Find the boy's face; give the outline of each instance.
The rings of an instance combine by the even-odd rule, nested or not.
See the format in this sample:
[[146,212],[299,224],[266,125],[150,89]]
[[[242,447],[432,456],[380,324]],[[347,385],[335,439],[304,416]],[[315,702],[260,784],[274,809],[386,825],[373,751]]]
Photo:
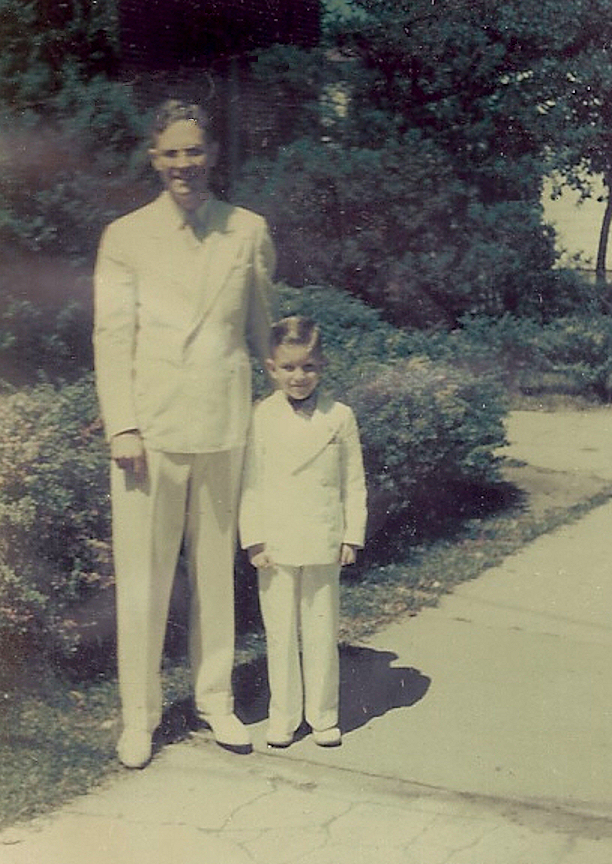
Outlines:
[[321,359],[304,346],[291,344],[283,344],[276,348],[273,357],[267,361],[267,367],[270,374],[280,389],[289,397],[295,400],[303,400],[308,398],[315,390],[320,380],[323,365]]

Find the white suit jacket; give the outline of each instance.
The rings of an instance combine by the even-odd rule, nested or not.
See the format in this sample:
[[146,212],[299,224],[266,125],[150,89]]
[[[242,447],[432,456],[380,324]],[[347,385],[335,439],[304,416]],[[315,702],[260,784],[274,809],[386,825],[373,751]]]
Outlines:
[[163,192],[155,201],[109,224],[102,237],[95,272],[95,310],[94,343],[98,393],[107,436],[137,428],[150,448],[171,452],[194,453],[227,450],[244,444],[251,411],[251,373],[247,340],[263,360],[268,352],[269,309],[274,251],[263,217],[212,198],[207,211],[206,236],[200,244],[167,192]]
[[366,491],[362,456],[356,420],[350,407],[320,394],[312,418],[306,418],[295,412],[282,391],[277,391],[255,407],[248,439],[239,518],[241,544],[244,549],[262,542],[276,563],[295,566],[338,563],[342,543],[363,546],[366,524]]

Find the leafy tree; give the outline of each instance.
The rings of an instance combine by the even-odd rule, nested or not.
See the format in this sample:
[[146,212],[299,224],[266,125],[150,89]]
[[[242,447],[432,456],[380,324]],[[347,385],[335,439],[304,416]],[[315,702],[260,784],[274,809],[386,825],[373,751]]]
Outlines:
[[130,88],[111,79],[117,58],[117,27],[114,0],[65,0],[59,3],[48,0],[0,0],[0,136],[3,152],[3,172],[0,181],[0,244],[28,252],[44,251],[84,259],[91,254],[103,223],[142,196],[134,184],[139,174],[130,164],[135,146],[142,137],[142,118],[138,115]]
[[[546,315],[544,304],[555,256],[553,231],[543,224],[540,199],[545,157],[553,141],[555,115],[547,108],[568,84],[563,72],[570,57],[579,61],[588,43],[582,30],[590,5],[558,0],[513,0],[509,3],[414,0],[410,4],[387,0],[354,0],[349,5],[357,14],[329,26],[327,52],[301,54],[301,63],[276,48],[274,70],[284,61],[291,70],[291,86],[307,96],[310,131],[285,124],[265,162],[251,162],[240,190],[244,200],[265,208],[276,229],[281,249],[281,274],[290,279],[303,278],[335,283],[384,307],[401,323],[456,322],[465,311]],[[265,90],[272,82],[271,65],[259,59],[255,69]],[[323,71],[326,87],[315,87]]]
[[85,79],[111,71],[116,64],[118,44],[115,0],[99,0],[92,2],[85,0],[24,0],[0,0],[0,101],[5,111],[30,110],[46,113],[49,98],[63,88],[66,74],[70,70],[78,70],[79,75]]
[[610,46],[612,42],[611,3],[599,4],[601,14],[593,19],[590,26],[585,25],[585,32],[589,34],[589,40],[580,55],[569,57],[559,73],[561,80],[557,96],[547,104],[547,112],[554,121],[551,137],[550,161],[552,166],[570,186],[580,191],[582,199],[593,196],[592,175],[601,175],[605,189],[606,206],[600,230],[596,266],[597,281],[600,286],[606,283],[606,263],[610,226],[612,219],[612,117],[612,59]]
[[[609,0],[542,0],[515,0],[509,3],[473,2],[425,3],[397,4],[381,0],[354,0],[353,6],[382,16],[384,29],[395,34],[390,52],[381,51],[381,32],[375,28],[364,34],[362,23],[357,28],[357,38],[350,31],[340,38],[355,46],[367,64],[395,86],[395,105],[404,97],[403,117],[444,137],[457,155],[459,164],[486,146],[504,158],[545,151],[555,167],[563,166],[568,180],[589,195],[588,173],[601,173],[608,189],[612,175],[612,116],[610,46],[612,39],[612,9]],[[389,28],[409,11],[409,29],[420,41],[418,53],[393,50],[398,43],[407,44],[400,27]],[[601,282],[605,271],[606,246],[612,213],[610,202],[602,223],[597,268]],[[448,116],[446,108],[456,102],[465,121],[444,131],[439,124]],[[447,19],[440,27],[433,6]],[[454,61],[462,56],[472,59],[468,64]],[[487,125],[494,124],[494,135],[487,134]],[[475,130],[477,139],[469,141]]]

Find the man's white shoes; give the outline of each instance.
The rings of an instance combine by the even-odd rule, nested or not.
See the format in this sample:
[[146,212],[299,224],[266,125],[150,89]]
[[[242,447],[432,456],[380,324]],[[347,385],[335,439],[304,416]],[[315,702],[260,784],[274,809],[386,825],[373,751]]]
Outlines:
[[252,752],[252,744],[249,732],[246,727],[235,714],[206,714],[199,711],[199,717],[203,724],[211,729],[217,744],[225,749],[238,754],[244,755]]
[[123,732],[119,740],[117,747],[117,754],[120,761],[125,767],[135,769],[145,767],[151,759],[152,753],[152,735],[148,730],[132,729],[128,727]]
[[[220,715],[199,714],[201,721],[211,729],[217,743],[222,747],[235,753],[242,754],[251,753],[253,748],[248,730],[234,714]],[[152,735],[148,730],[126,727],[123,732],[117,745],[117,755],[121,763],[126,767],[132,769],[144,768],[150,761],[152,756]]]

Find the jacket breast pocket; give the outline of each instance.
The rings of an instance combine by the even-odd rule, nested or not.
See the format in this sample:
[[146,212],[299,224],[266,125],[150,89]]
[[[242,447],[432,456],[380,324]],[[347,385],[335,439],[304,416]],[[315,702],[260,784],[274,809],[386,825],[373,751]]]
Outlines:
[[325,447],[318,456],[316,462],[321,486],[339,486],[341,478],[341,471],[340,444],[336,439],[332,439]]

